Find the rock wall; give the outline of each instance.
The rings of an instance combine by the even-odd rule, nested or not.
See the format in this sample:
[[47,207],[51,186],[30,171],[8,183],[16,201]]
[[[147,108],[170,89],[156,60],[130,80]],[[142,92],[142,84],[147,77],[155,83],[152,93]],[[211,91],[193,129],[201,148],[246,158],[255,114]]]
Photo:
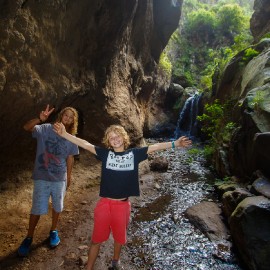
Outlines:
[[245,58],[245,50],[236,55],[227,66],[219,82],[213,92],[213,99],[219,99],[224,102],[226,101],[231,103],[231,121],[236,123],[238,127],[235,131],[229,144],[223,145],[216,157],[216,167],[222,176],[230,174],[249,179],[254,171],[258,169],[262,170],[264,174],[270,176],[270,170],[268,166],[270,159],[266,159],[268,146],[270,142],[266,145],[262,146],[259,142],[255,142],[255,134],[268,132],[270,131],[269,72],[270,50],[270,38],[260,39],[270,31],[269,15],[270,17],[270,2],[265,0],[255,0],[254,5],[254,12],[251,21],[251,30],[254,37],[254,44],[250,48],[254,50],[259,54],[249,59]]
[[249,178],[255,170],[262,169],[265,174],[270,176],[270,170],[268,166],[270,159],[265,160],[264,164],[259,164],[255,159],[260,156],[267,156],[268,145],[260,146],[259,143],[254,144],[255,134],[269,132],[270,128],[269,70],[270,52],[270,39],[265,39],[251,48],[256,50],[259,54],[248,61],[244,61],[244,51],[235,56],[226,68],[219,86],[215,92],[214,97],[223,102],[231,102],[230,121],[236,123],[237,128],[232,135],[232,138],[229,144],[223,145],[223,149],[218,156],[222,157],[221,152],[226,152],[227,160],[230,168],[229,172],[222,170],[220,164],[225,162],[217,162],[217,170],[224,176],[229,173],[241,177],[245,177]]
[[[35,144],[28,134],[22,130],[22,126],[26,121],[39,115],[40,111],[48,104],[55,107],[55,113],[49,121],[53,121],[57,113],[65,106],[72,106],[78,109],[80,116],[80,124],[79,135],[95,143],[100,143],[105,128],[111,124],[122,124],[130,132],[133,143],[139,143],[143,136],[143,128],[148,107],[149,98],[157,85],[155,81],[156,66],[160,55],[172,33],[177,28],[180,17],[182,1],[178,1],[178,6],[172,4],[176,1],[166,0],[80,0],[76,1],[66,0],[50,0],[46,1],[32,0],[0,0],[0,17],[1,21],[0,38],[0,114],[1,136],[0,156],[3,172],[14,171],[14,166],[18,169],[23,162],[32,159],[35,151]],[[1,174],[0,181],[5,181],[6,175]]]
[[254,12],[250,22],[251,26],[251,31],[253,35],[255,42],[258,42],[260,38],[261,38],[270,31],[270,19],[269,21],[270,15],[270,4],[268,0],[255,0],[254,3]]
[[270,12],[270,2],[266,0],[254,0],[254,13],[251,20],[251,28],[254,38],[254,44],[249,47],[257,53],[248,59],[245,54],[245,50],[236,55],[227,66],[218,85],[213,92],[213,99],[217,98],[224,102],[230,100],[230,120],[237,124],[230,142],[222,144],[215,158],[216,169],[223,178],[231,175],[232,183],[221,184],[218,188],[222,202],[223,212],[227,218],[232,238],[241,261],[246,269],[254,270],[258,269],[265,270],[269,268],[270,235],[269,231],[270,219],[270,171],[269,167],[270,159],[269,155],[270,143],[270,71],[269,65],[270,61],[270,40],[269,36],[270,26],[269,22]]

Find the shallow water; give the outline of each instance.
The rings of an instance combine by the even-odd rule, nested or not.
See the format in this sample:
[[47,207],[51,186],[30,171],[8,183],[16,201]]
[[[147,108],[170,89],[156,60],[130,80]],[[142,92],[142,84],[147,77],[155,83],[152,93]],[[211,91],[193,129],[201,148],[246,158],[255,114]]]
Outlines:
[[191,160],[186,150],[169,150],[158,154],[164,155],[170,160],[168,173],[164,173],[164,180],[160,192],[161,196],[155,199],[144,207],[134,213],[132,219],[129,234],[132,239],[132,243],[128,248],[128,253],[132,257],[133,264],[137,269],[154,270],[211,270],[238,270],[242,269],[238,264],[235,255],[232,250],[228,250],[226,246],[218,245],[212,242],[186,219],[183,213],[187,208],[204,200],[213,200],[214,194],[212,185],[213,181],[213,176],[209,169],[205,167],[203,158],[198,156],[196,159]]

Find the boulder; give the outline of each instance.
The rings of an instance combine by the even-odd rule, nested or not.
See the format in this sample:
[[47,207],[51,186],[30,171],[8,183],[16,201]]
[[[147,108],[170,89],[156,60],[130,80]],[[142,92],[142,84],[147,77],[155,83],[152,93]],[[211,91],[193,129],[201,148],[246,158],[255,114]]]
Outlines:
[[270,224],[270,200],[262,196],[255,196],[251,197],[248,197],[241,202],[236,208],[229,219],[229,224],[231,233],[233,240],[241,259],[246,267],[251,270],[268,270],[270,263]]
[[222,199],[222,208],[223,212],[227,218],[229,218],[240,202],[244,200],[245,198],[254,196],[254,195],[244,188],[236,188],[236,189],[232,191],[228,191],[223,194]]
[[258,195],[262,195],[270,199],[270,181],[266,178],[259,178],[255,180],[252,185],[251,190],[254,194]]
[[184,212],[186,216],[190,221],[193,224],[203,232],[210,240],[214,241],[227,240],[229,237],[229,233],[228,229],[225,225],[222,215],[221,209],[216,203],[204,201],[200,203],[190,207]]
[[166,172],[168,169],[168,164],[169,164],[167,159],[164,157],[156,157],[151,161],[150,165],[150,169],[153,171]]

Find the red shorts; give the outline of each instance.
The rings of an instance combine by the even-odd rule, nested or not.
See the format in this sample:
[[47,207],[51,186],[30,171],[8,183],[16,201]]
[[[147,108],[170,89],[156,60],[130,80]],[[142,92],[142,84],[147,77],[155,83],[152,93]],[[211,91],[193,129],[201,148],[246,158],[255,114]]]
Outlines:
[[105,241],[109,238],[111,231],[115,241],[121,244],[125,244],[127,240],[127,229],[129,221],[131,205],[129,201],[130,200],[124,201],[113,200],[105,198],[101,198],[98,202],[95,208],[94,213],[94,227],[92,237],[92,242],[97,243],[101,243]]

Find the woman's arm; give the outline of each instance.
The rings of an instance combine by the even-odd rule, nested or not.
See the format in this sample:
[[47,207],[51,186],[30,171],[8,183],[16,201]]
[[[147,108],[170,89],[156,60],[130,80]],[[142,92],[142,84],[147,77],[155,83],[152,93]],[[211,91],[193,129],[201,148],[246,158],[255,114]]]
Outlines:
[[157,151],[163,150],[171,148],[183,147],[187,147],[192,145],[192,141],[188,138],[184,136],[183,136],[172,142],[167,142],[157,143],[149,146],[147,154]]
[[96,155],[95,146],[87,141],[80,138],[74,136],[68,133],[65,128],[63,124],[61,123],[55,123],[53,128],[56,133],[62,137],[79,146],[83,148]]

